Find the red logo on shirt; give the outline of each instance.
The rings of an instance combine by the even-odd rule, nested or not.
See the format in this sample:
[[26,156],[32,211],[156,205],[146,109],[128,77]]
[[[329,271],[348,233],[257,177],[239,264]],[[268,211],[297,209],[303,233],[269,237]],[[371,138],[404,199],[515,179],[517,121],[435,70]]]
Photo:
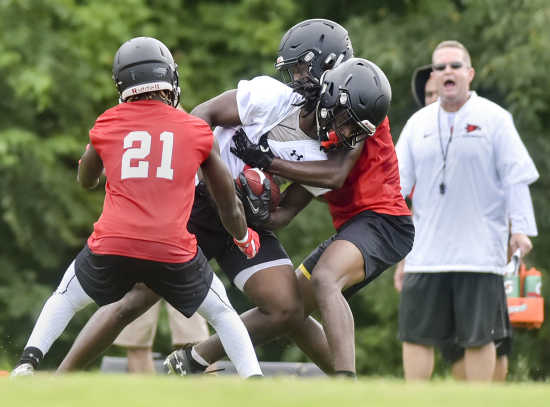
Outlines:
[[479,126],[471,124],[467,124],[466,126],[466,130],[468,133],[481,129]]

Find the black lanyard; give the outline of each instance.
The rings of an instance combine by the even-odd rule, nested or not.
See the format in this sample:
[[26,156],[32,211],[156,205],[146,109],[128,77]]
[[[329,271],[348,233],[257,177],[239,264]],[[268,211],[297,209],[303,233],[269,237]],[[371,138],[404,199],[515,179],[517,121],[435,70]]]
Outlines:
[[440,194],[445,194],[446,190],[446,186],[445,182],[446,176],[446,165],[449,148],[452,141],[453,133],[453,126],[450,126],[450,137],[444,149],[443,142],[441,134],[440,117],[440,113],[441,107],[439,107],[437,116],[438,126],[438,136],[440,144],[440,148],[443,160],[443,166],[442,181],[439,186]]

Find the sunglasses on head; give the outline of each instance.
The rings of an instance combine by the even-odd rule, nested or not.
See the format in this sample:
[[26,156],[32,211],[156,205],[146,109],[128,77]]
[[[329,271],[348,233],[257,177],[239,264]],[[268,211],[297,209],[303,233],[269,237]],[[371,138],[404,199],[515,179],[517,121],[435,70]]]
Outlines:
[[433,70],[436,71],[441,71],[445,70],[447,66],[450,66],[452,70],[457,70],[463,67],[464,65],[463,63],[459,61],[454,61],[456,62],[447,63],[433,64]]

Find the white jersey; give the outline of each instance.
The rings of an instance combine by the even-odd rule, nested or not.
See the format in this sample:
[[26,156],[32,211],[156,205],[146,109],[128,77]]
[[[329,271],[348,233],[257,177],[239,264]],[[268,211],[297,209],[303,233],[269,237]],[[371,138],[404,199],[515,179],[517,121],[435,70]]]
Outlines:
[[[414,224],[416,229],[414,245],[405,262],[405,272],[470,271],[500,273],[506,261],[509,222],[506,195],[507,189],[518,184],[529,184],[535,181],[539,175],[514,125],[511,114],[494,103],[471,92],[470,98],[452,118],[445,114],[438,101],[416,112],[408,121],[396,145],[403,194],[408,195],[414,186],[414,193],[412,199]],[[440,189],[443,182],[446,188],[442,195]]]
[[[320,150],[320,142],[309,137],[299,128],[299,119],[300,107],[295,104],[301,101],[301,96],[293,91],[290,87],[268,76],[260,76],[250,80],[241,80],[238,85],[237,92],[237,104],[242,127],[252,142],[258,143],[261,136],[267,133],[268,143],[274,156],[285,160],[302,161],[314,161],[327,159],[326,153]],[[232,138],[236,130],[241,126],[228,128],[224,127],[218,127],[214,129],[214,135],[219,144],[222,160],[227,164],[234,179],[243,170],[245,163],[231,152],[229,148],[233,145]],[[307,190],[315,196],[321,195],[329,190],[303,185]]]

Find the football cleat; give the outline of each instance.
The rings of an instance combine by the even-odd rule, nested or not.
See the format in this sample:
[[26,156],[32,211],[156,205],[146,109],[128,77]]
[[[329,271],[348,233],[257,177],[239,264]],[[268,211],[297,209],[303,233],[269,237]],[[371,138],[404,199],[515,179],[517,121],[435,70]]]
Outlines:
[[206,367],[202,367],[192,359],[191,352],[191,348],[190,347],[186,348],[177,350],[168,355],[163,364],[167,370],[168,374],[176,374],[182,376],[200,374],[204,373]]
[[23,363],[19,365],[11,372],[10,377],[26,376],[30,376],[34,375],[34,367],[29,363]]

